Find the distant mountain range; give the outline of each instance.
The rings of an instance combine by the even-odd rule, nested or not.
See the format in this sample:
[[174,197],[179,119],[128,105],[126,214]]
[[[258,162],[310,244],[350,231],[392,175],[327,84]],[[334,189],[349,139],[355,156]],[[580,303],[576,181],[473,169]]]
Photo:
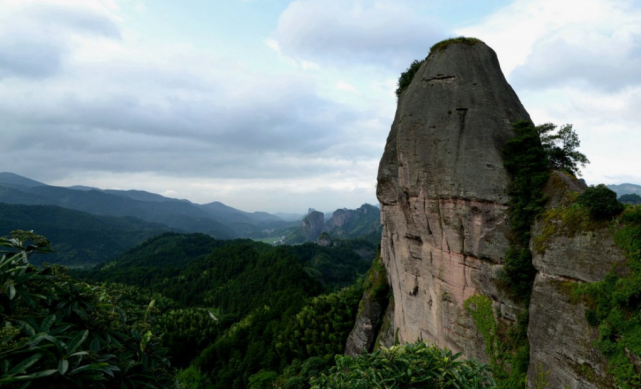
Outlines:
[[624,184],[612,185],[608,185],[606,186],[615,192],[616,192],[618,197],[619,197],[626,194],[634,194],[641,195],[641,186],[639,185],[627,183],[622,183]]
[[[274,241],[283,236],[296,235],[304,215],[284,214],[275,215],[264,212],[245,212],[218,202],[201,205],[185,200],[168,198],[158,194],[137,190],[107,190],[84,186],[60,187],[48,185],[16,174],[5,172],[0,174],[0,237],[16,229],[31,230],[50,239],[57,252],[40,257],[42,261],[72,265],[83,265],[100,263],[156,235],[167,232],[203,233],[218,239],[248,238]],[[326,229],[345,238],[364,235],[361,227],[355,228],[349,227],[346,231],[330,228]],[[290,243],[301,243],[315,239],[291,239]],[[337,210],[341,214],[355,210]],[[356,227],[362,222],[350,222]],[[376,215],[376,225],[380,224]]]
[[242,237],[262,237],[270,230],[292,226],[291,222],[264,212],[244,212],[217,202],[201,205],[192,203],[187,200],[172,199],[157,194],[136,190],[105,190],[84,186],[62,187],[52,186],[11,173],[0,173],[0,202],[8,204],[35,205],[50,205],[84,212],[95,215],[122,217],[135,217],[147,222],[163,224],[172,230],[187,232],[201,232],[220,239],[226,239]]
[[219,239],[248,238],[265,238],[279,229],[295,228],[300,222],[285,219],[265,212],[245,212],[217,202],[201,205],[185,200],[174,199],[139,190],[105,190],[84,186],[62,187],[53,186],[11,173],[0,173],[0,235],[4,235],[15,229],[32,230],[53,240],[57,254],[41,256],[42,260],[54,263],[77,264],[98,263],[142,242],[149,237],[165,232],[200,232]]
[[322,241],[322,244],[328,244],[333,239],[365,239],[375,242],[380,243],[382,228],[380,220],[380,208],[369,204],[365,204],[355,210],[345,209],[339,209],[333,212],[329,218],[325,220],[327,216],[321,212],[311,209],[307,216],[302,220],[299,228],[291,232],[282,239],[282,244],[297,244],[306,242],[310,242]]

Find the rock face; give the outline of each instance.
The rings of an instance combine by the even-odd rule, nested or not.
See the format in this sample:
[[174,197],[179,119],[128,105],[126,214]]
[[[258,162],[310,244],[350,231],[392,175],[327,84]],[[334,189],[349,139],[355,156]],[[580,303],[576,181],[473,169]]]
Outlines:
[[519,308],[498,290],[494,282],[508,247],[506,218],[508,174],[504,169],[501,150],[505,142],[512,136],[511,122],[530,118],[504,77],[494,50],[480,42],[475,44],[457,43],[429,55],[406,90],[399,97],[397,111],[379,168],[377,196],[381,204],[382,235],[381,254],[393,292],[395,304],[393,328],[398,332],[398,340],[411,342],[422,339],[487,362],[482,339],[463,307],[464,300],[476,294],[488,295],[493,299],[495,309],[505,321],[514,321]]
[[355,210],[345,208],[336,210],[328,220],[325,220],[325,215],[320,212],[311,209],[307,216],[303,219],[300,229],[293,232],[285,239],[285,244],[295,244],[313,241],[317,241],[322,233],[327,233],[331,237],[335,239],[353,239],[357,238],[366,239],[374,241],[379,239],[381,231],[380,218],[380,211],[378,207],[368,204],[364,204]]
[[301,227],[301,232],[307,241],[313,241],[317,239],[323,231],[324,221],[324,213],[316,211],[312,211],[302,220]]
[[624,260],[622,253],[615,245],[607,223],[594,223],[586,228],[575,230],[573,225],[565,226],[560,215],[572,202],[567,195],[571,192],[583,192],[585,184],[560,172],[554,172],[544,192],[550,198],[544,216],[534,224],[532,231],[531,248],[533,255],[533,263],[537,271],[530,304],[530,320],[528,328],[528,336],[530,344],[530,364],[528,376],[531,387],[537,370],[548,372],[548,385],[552,388],[605,388],[614,387],[614,382],[605,374],[605,358],[593,344],[598,338],[598,330],[589,326],[585,318],[585,304],[572,298],[571,291],[577,283],[601,281],[613,264]]
[[[511,232],[508,224],[507,211],[509,177],[503,165],[502,150],[504,144],[513,134],[510,123],[530,118],[502,74],[495,53],[482,42],[452,44],[430,54],[399,98],[397,111],[379,168],[377,194],[381,207],[382,236],[381,258],[393,296],[385,314],[394,324],[376,339],[412,342],[420,339],[489,363],[482,336],[464,306],[466,300],[475,295],[487,296],[491,301],[497,328],[512,324],[525,307],[516,303],[497,286]],[[624,262],[624,255],[614,242],[609,223],[591,220],[586,210],[573,206],[579,193],[586,189],[585,183],[561,172],[553,172],[544,192],[548,200],[545,211],[532,227],[530,248],[537,273],[531,294],[527,334],[530,348],[528,387],[541,387],[541,377],[547,375],[547,388],[610,388],[616,384],[607,374],[605,357],[594,347],[599,331],[587,324],[585,303],[574,291],[577,284],[601,281],[615,264]],[[363,308],[351,336],[350,353],[368,352],[374,338],[372,331],[382,314],[382,308],[367,303],[365,294]]]
[[364,280],[364,292],[360,303],[357,317],[354,327],[349,336],[346,343],[345,355],[356,355],[371,352],[379,345],[387,347],[393,345],[392,317],[393,311],[393,300],[390,305],[389,290],[389,286],[386,271],[379,256],[374,261]]

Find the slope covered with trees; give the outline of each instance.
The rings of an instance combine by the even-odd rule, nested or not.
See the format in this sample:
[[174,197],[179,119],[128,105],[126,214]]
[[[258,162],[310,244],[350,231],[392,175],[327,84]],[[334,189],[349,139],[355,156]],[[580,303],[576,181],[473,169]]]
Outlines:
[[114,257],[152,237],[171,230],[166,226],[161,224],[146,222],[133,217],[124,217],[100,216],[54,206],[40,205],[32,206],[0,203],[0,231],[29,230],[34,230],[52,240],[52,252],[33,257],[31,263],[38,264],[44,262],[61,264],[67,266],[92,266]]
[[367,270],[375,253],[375,245],[366,241],[342,241],[331,248],[309,243],[297,246],[273,246],[249,240],[218,240],[202,234],[185,234],[167,233],[150,239],[113,260],[98,266],[93,270],[74,273],[91,282],[125,283],[155,297],[162,314],[158,322],[166,332],[166,342],[175,365],[193,372],[200,371],[215,388],[245,388],[251,382],[301,380],[304,361],[314,357],[319,366],[330,366],[335,353],[342,351],[355,317],[361,290],[355,283]]

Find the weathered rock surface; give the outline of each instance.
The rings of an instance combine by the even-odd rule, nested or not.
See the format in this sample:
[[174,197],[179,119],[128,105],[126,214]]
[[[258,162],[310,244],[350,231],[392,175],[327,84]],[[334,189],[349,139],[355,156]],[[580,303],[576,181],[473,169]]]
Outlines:
[[373,351],[376,347],[377,338],[382,337],[378,334],[383,334],[383,346],[389,346],[389,342],[387,338],[390,331],[391,323],[389,296],[390,289],[385,268],[382,264],[379,256],[372,263],[372,265],[366,276],[363,284],[364,290],[354,327],[347,339],[345,351],[345,355],[357,355]]
[[532,388],[537,369],[549,372],[548,383],[550,388],[603,388],[614,387],[614,383],[605,375],[605,358],[593,344],[598,338],[598,330],[589,326],[585,318],[585,306],[583,302],[571,296],[571,291],[577,283],[601,281],[614,264],[624,260],[622,253],[615,245],[607,223],[592,223],[577,230],[576,222],[564,226],[561,215],[565,207],[569,207],[572,202],[568,196],[571,192],[582,192],[586,186],[576,179],[559,172],[553,172],[544,193],[550,198],[544,216],[534,224],[532,231],[531,247],[533,262],[537,272],[530,304],[530,319],[528,329],[528,336],[530,344],[530,365],[528,376]]
[[395,303],[394,326],[400,342],[422,339],[487,362],[482,340],[463,305],[466,299],[476,294],[489,295],[503,320],[515,320],[519,308],[496,288],[495,281],[508,245],[506,217],[508,176],[503,166],[501,147],[512,135],[511,122],[530,118],[504,77],[494,51],[482,42],[474,44],[454,43],[444,50],[431,54],[418,71],[409,87],[400,95],[397,111],[379,168],[377,194],[381,207],[383,230],[381,254],[388,273]]

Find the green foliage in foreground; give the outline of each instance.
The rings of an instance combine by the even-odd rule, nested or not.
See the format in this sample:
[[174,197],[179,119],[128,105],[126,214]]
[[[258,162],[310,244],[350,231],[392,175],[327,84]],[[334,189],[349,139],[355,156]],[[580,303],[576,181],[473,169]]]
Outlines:
[[485,365],[480,364],[473,360],[459,360],[460,354],[454,354],[450,351],[419,342],[414,344],[407,344],[377,351],[373,353],[355,357],[336,355],[336,365],[330,369],[328,374],[324,374],[311,380],[312,389],[362,389],[381,388],[390,389],[413,388],[433,388],[438,389],[455,388],[459,389],[472,388],[496,388],[495,383]]
[[574,293],[584,298],[589,308],[586,312],[586,321],[599,330],[598,349],[608,358],[609,373],[613,375],[617,387],[626,388],[641,388],[641,376],[636,363],[641,357],[641,207],[627,207],[622,215],[612,223],[612,227],[616,244],[622,249],[626,256],[626,262],[618,265],[608,274],[602,282],[580,284]]
[[122,387],[168,388],[173,386],[169,364],[154,324],[154,301],[146,307],[128,303],[120,291],[76,281],[67,276],[61,267],[46,267],[39,269],[29,264],[29,256],[34,253],[49,251],[49,241],[32,233],[16,230],[10,238],[0,238],[0,361],[0,386],[10,388],[25,388],[29,386],[41,388]]
[[603,184],[600,184],[596,186],[591,186],[588,188],[578,197],[577,202],[589,209],[590,215],[594,220],[603,220],[610,219],[623,211],[624,205],[618,201],[616,193]]

